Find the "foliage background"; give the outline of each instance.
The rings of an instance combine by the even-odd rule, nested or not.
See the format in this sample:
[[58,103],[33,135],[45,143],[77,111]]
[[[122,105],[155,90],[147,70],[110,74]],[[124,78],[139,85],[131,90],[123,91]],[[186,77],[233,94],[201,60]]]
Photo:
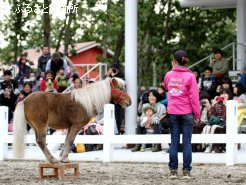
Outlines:
[[[236,40],[236,9],[202,10],[196,7],[190,8],[181,8],[178,0],[138,0],[138,86],[151,86],[153,83],[153,64],[155,63],[156,67],[155,70],[158,83],[160,82],[163,76],[171,67],[170,63],[173,52],[179,49],[186,50],[191,60],[191,64],[209,55],[214,48],[220,48]],[[9,15],[0,21],[0,34],[4,36],[5,40],[8,44],[7,47],[0,49],[0,61],[6,63],[10,63],[20,55],[24,49],[42,47],[45,42],[44,31],[50,25],[50,36],[48,39],[50,47],[59,48],[60,44],[73,45],[80,42],[95,41],[101,44],[105,54],[107,48],[112,49],[115,53],[114,61],[107,61],[104,56],[100,60],[105,63],[118,62],[124,65],[124,0],[67,0],[66,4],[76,3],[78,7],[76,15],[67,13],[64,19],[55,17],[49,13],[50,22],[44,22],[44,14],[37,14],[33,13],[25,14],[18,14],[14,12],[18,3],[21,7],[29,3],[31,7],[37,4],[51,3],[52,0],[6,0],[9,4],[13,6]],[[201,71],[203,70],[204,64],[197,67]],[[67,51],[67,54],[77,54],[73,51]]]

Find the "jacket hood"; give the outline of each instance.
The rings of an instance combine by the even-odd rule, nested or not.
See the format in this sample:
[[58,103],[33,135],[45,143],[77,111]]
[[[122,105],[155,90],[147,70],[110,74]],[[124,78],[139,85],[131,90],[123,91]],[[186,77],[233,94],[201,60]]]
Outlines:
[[174,71],[185,72],[193,72],[187,68],[183,66],[176,66],[175,67],[174,66],[172,70]]

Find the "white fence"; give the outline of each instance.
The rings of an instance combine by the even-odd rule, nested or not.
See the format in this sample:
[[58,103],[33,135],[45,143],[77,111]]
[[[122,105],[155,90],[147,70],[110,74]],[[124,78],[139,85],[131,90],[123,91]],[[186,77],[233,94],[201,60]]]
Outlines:
[[[113,161],[114,148],[113,145],[115,144],[148,143],[170,143],[170,134],[161,135],[114,135],[114,106],[111,104],[106,104],[104,107],[104,135],[92,136],[85,136],[78,135],[76,138],[75,143],[101,143],[104,145],[103,150],[103,162],[109,162]],[[246,143],[246,134],[238,134],[237,125],[237,102],[233,100],[227,101],[227,111],[226,134],[193,134],[192,139],[192,143],[226,143],[226,165],[233,165],[237,163],[237,143]],[[0,160],[4,160],[7,159],[8,143],[13,143],[13,136],[8,134],[7,124],[8,114],[7,115],[8,108],[2,106],[0,109]],[[47,143],[64,143],[65,137],[64,135],[47,135]],[[26,135],[26,143],[35,143],[35,135]],[[133,124],[135,124],[135,120],[132,120]]]

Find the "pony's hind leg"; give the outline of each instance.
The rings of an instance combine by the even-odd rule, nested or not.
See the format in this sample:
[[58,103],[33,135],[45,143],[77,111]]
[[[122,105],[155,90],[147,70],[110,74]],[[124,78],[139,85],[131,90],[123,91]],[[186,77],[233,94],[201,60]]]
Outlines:
[[58,163],[58,160],[54,158],[48,149],[46,145],[46,128],[44,129],[38,131],[38,133],[35,129],[36,137],[36,141],[40,148],[43,152],[47,160],[51,163]]
[[69,163],[68,154],[71,150],[71,147],[74,141],[76,136],[79,131],[80,129],[81,131],[81,127],[76,126],[72,126],[69,130],[69,132],[67,134],[66,143],[65,141],[63,152],[61,158],[61,160],[60,161],[64,163]]

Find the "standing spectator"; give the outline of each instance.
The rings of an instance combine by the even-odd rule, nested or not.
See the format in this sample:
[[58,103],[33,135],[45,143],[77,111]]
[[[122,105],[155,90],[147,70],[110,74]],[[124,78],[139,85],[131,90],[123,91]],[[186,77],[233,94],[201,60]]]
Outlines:
[[66,77],[67,75],[67,61],[62,58],[58,52],[54,52],[56,53],[53,53],[52,57],[47,63],[46,67],[46,71],[50,70],[52,71],[54,76],[58,75],[57,74],[57,73],[62,66],[64,69],[64,73]]
[[124,75],[122,72],[121,74],[120,65],[116,63],[115,63],[111,64],[111,65],[108,71],[109,72],[107,72],[105,77],[112,77],[110,78],[115,77],[116,77],[124,79]]
[[24,79],[29,78],[30,72],[30,68],[27,64],[27,60],[26,56],[21,56],[18,64],[19,70],[19,71],[16,78],[20,84],[23,84],[24,83]]
[[37,74],[40,75],[41,75],[41,72],[45,72],[46,71],[46,67],[47,63],[51,58],[51,55],[49,51],[49,47],[48,46],[44,46],[40,49],[42,49],[42,57],[41,55],[38,59],[38,70]]
[[212,99],[214,98],[217,85],[216,77],[213,74],[212,76],[213,68],[209,66],[206,66],[204,71],[204,75],[203,73],[202,77],[200,90],[201,94],[208,93],[210,97],[208,98]]
[[40,91],[51,92],[57,92],[58,86],[57,87],[57,82],[53,79],[53,75],[52,71],[46,71],[46,76],[45,80],[42,80],[41,83],[40,87]]
[[213,69],[213,73],[216,77],[218,81],[222,81],[221,80],[224,76],[228,76],[229,65],[229,61],[227,59],[223,58],[223,53],[221,49],[215,49],[214,52],[214,58],[212,62],[211,64],[210,62],[210,65]]
[[4,70],[4,80],[1,84],[1,87],[0,94],[3,94],[5,90],[8,86],[12,86],[11,87],[13,90],[15,95],[19,94],[19,90],[18,85],[16,81],[17,80],[12,79],[12,74],[10,70],[6,70],[5,72]]
[[[123,79],[124,79],[124,75],[125,74],[121,73],[120,65],[116,63],[112,63],[106,75],[104,76],[107,77],[111,77],[109,78],[117,77]],[[121,133],[121,129],[123,114],[123,110],[121,106],[122,105],[116,104],[115,105],[115,118],[117,127],[119,134]]]
[[169,120],[171,135],[171,144],[170,148],[169,159],[170,179],[177,179],[178,167],[178,153],[180,141],[180,134],[183,134],[183,173],[183,178],[189,180],[190,176],[192,157],[192,149],[191,140],[194,122],[197,124],[200,118],[200,111],[199,92],[195,76],[186,66],[189,62],[189,60],[186,51],[180,50],[175,52],[173,62],[172,60],[173,69],[165,75],[163,83],[164,87],[168,90],[168,108]]
[[64,68],[62,67],[61,66],[55,78],[55,81],[56,79],[58,85],[58,89],[57,91],[61,93],[62,92],[68,87],[68,80],[64,73]]

